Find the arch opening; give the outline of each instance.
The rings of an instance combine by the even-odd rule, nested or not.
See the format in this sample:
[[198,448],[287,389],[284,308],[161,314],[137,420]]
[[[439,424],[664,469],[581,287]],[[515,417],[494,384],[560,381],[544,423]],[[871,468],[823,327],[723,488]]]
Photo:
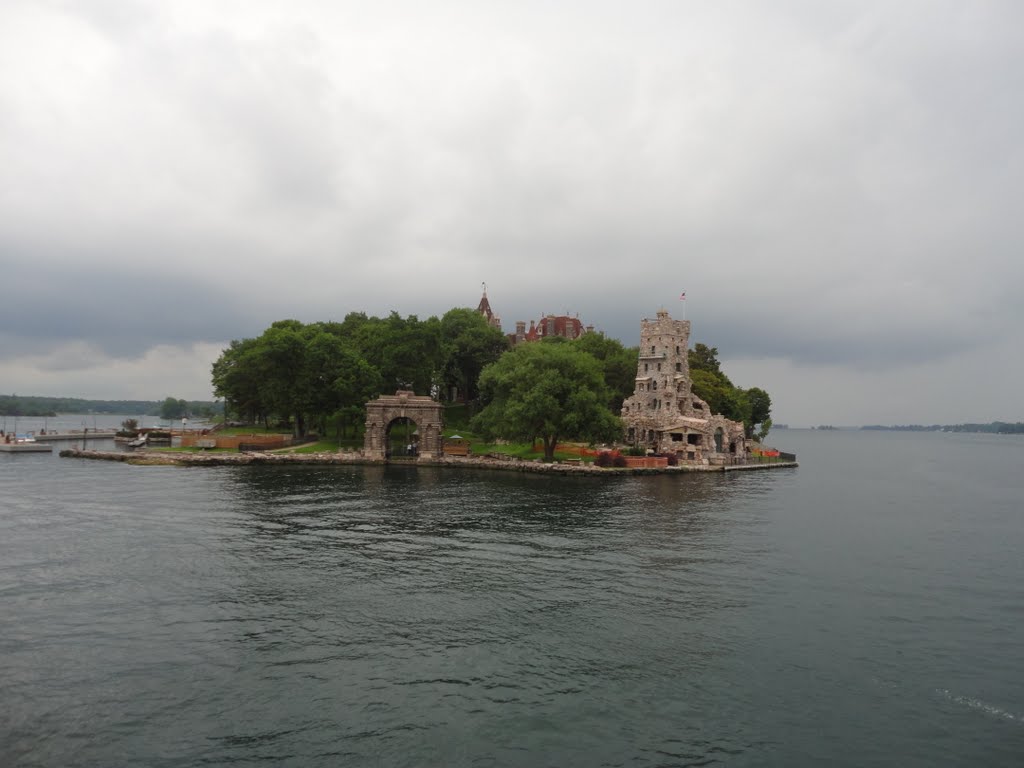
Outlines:
[[385,428],[385,457],[396,459],[415,459],[419,453],[419,428],[415,421],[408,417],[400,416],[391,420]]

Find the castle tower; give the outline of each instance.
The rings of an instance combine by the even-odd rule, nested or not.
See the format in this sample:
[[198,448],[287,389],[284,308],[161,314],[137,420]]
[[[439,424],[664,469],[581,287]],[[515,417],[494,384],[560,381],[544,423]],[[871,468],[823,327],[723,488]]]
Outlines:
[[477,308],[477,312],[483,316],[487,320],[488,324],[501,331],[501,319],[493,313],[488,300],[486,290],[486,284],[483,282],[482,287],[483,291],[482,296]]
[[526,325],[525,321],[517,321],[515,325],[516,325],[515,337],[515,343],[519,343],[523,342],[526,337]]
[[690,322],[685,320],[673,320],[665,309],[658,310],[656,320],[644,319],[641,324],[641,338],[634,394],[625,400],[621,414],[634,438],[630,441],[653,442],[653,434],[672,425],[691,411],[688,354]]
[[743,423],[732,421],[721,415],[712,413],[708,404],[692,393],[688,359],[690,321],[672,319],[663,308],[654,321],[645,319],[641,322],[641,340],[634,394],[624,401],[621,415],[625,426],[627,442],[656,451],[674,454],[684,461],[701,463],[724,464],[742,460],[746,449]]

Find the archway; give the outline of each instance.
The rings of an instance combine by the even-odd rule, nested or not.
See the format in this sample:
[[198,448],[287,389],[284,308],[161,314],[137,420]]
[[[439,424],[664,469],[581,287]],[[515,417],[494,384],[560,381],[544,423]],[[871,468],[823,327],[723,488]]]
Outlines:
[[714,437],[715,448],[716,452],[721,453],[723,450],[723,431],[720,427],[715,430]]
[[385,456],[390,459],[415,459],[419,452],[419,431],[418,426],[412,418],[400,416],[391,421],[385,428]]
[[367,413],[364,446],[364,455],[370,458],[389,459],[392,436],[406,442],[400,444],[407,449],[415,435],[415,458],[432,459],[440,456],[442,452],[443,409],[439,403],[427,396],[416,396],[413,392],[400,390],[394,395],[386,395],[366,404]]

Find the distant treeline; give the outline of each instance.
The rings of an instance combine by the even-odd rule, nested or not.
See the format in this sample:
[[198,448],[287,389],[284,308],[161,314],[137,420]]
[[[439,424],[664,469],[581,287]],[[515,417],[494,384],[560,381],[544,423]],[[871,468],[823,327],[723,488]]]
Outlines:
[[[0,415],[5,416],[30,417],[52,417],[60,413],[134,414],[159,416],[167,401],[109,400],[90,400],[86,399],[33,396],[0,395]],[[185,403],[185,411],[196,414],[205,414],[220,411],[221,405],[210,401],[175,401],[179,403]]]
[[997,422],[984,424],[970,423],[951,425],[896,425],[892,426],[874,425],[862,426],[863,430],[904,431],[927,432],[939,431],[956,432],[1014,434],[1024,434],[1024,423],[1020,422],[1013,423]]

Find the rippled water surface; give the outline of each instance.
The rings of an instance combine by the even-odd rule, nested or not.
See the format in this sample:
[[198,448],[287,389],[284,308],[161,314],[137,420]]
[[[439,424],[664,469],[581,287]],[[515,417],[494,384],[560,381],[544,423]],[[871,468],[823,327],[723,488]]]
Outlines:
[[38,455],[0,455],[0,766],[367,765],[371,766],[1024,765],[1024,441],[1016,437],[788,431],[775,434],[775,443],[799,454],[801,468],[760,473],[594,480],[416,468],[286,467],[214,468],[135,467]]

